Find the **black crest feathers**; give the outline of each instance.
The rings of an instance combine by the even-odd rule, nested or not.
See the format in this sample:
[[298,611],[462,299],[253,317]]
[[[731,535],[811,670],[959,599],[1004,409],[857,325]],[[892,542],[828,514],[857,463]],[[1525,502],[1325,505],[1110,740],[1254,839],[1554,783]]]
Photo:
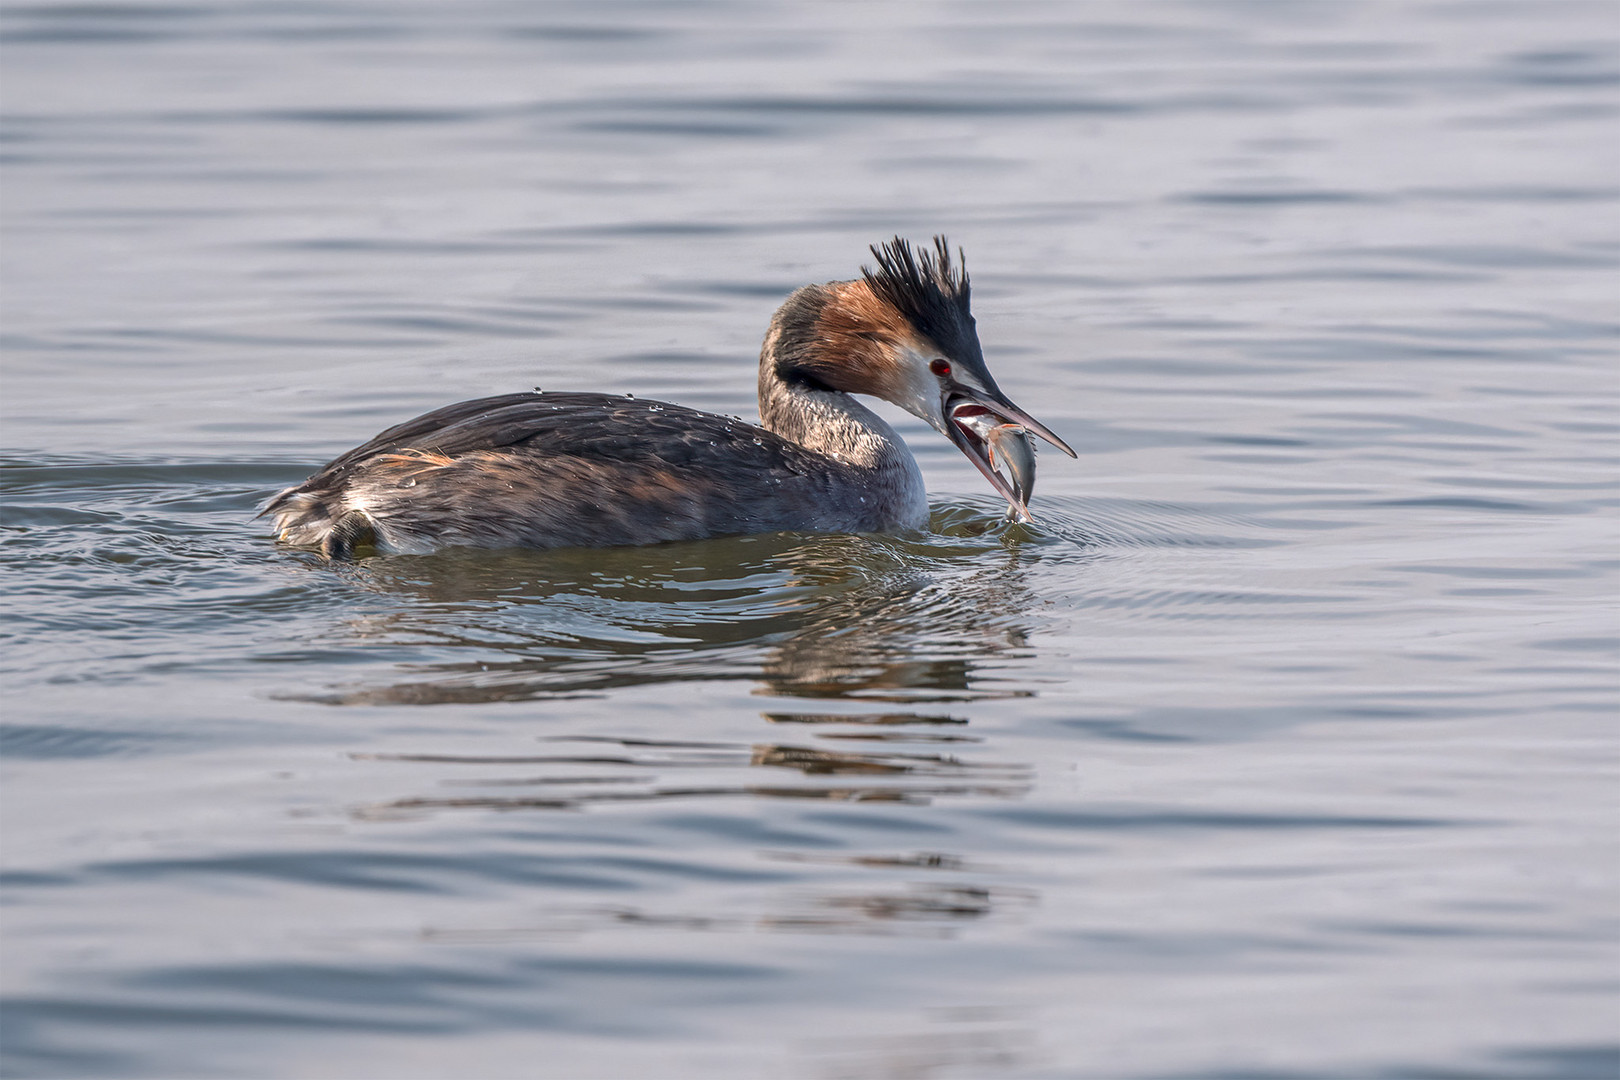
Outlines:
[[912,324],[943,348],[961,355],[976,357],[979,351],[970,306],[970,284],[960,248],[954,261],[945,236],[935,236],[932,252],[914,250],[909,242],[897,236],[891,242],[870,247],[879,264],[876,272],[863,266],[862,275],[874,294],[903,314]]
[[879,264],[878,272],[862,267],[863,277],[876,294],[909,315],[969,313],[970,285],[965,267],[965,259],[958,250],[958,263],[954,265],[946,237],[934,237],[934,253],[916,253],[908,241],[897,236],[891,242],[869,247]]

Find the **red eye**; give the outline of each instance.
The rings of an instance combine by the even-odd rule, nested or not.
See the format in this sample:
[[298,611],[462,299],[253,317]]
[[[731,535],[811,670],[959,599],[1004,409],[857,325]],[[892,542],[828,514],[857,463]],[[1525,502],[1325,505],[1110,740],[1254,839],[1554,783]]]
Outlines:
[[950,363],[943,359],[935,359],[931,361],[929,366],[932,373],[941,377],[950,375],[952,369]]

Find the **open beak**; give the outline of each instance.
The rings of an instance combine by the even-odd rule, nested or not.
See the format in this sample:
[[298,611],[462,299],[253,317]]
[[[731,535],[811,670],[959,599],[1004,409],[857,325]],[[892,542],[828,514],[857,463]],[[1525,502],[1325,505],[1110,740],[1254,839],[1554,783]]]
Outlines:
[[1072,457],[1076,454],[1062,439],[1002,396],[955,386],[946,396],[942,404],[946,433],[958,447],[1009,503],[1009,519],[1026,523],[1032,521],[1028,506],[1034,483],[1035,459],[1032,434],[1039,436]]

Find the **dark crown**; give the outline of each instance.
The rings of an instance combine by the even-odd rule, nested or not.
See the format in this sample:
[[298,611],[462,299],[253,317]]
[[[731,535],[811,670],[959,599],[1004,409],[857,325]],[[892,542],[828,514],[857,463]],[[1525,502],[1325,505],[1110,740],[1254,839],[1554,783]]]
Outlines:
[[897,236],[890,242],[870,249],[880,265],[877,272],[863,266],[862,275],[874,294],[904,315],[918,331],[958,359],[983,363],[970,306],[970,284],[960,248],[954,265],[946,237],[933,237],[934,252],[915,252],[909,242]]

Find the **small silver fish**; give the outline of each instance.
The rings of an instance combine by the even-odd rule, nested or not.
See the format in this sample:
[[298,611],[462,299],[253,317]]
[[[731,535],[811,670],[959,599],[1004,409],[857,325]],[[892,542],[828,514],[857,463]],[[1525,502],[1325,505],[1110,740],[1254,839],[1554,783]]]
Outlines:
[[987,411],[966,414],[964,409],[953,416],[953,420],[983,442],[991,466],[1007,481],[1017,499],[1008,498],[1007,520],[1027,523],[1033,521],[1028,505],[1033,489],[1036,465],[1034,441],[1027,429],[1021,425],[1005,422],[999,417]]

